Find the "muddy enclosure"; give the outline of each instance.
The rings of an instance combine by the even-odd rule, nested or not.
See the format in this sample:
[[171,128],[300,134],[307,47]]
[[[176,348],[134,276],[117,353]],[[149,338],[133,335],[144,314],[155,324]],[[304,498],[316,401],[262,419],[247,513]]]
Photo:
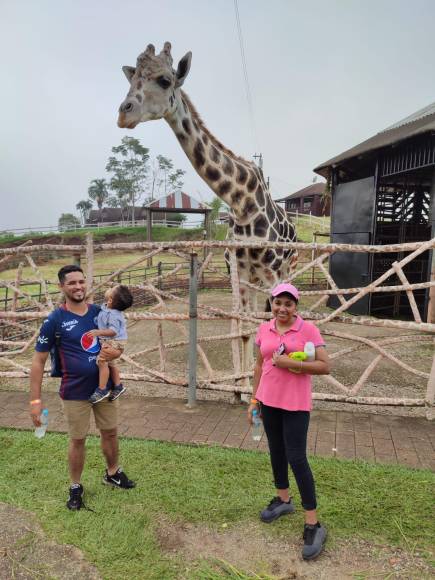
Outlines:
[[[384,348],[405,363],[423,372],[430,373],[433,354],[432,341],[421,339],[426,336],[412,331],[336,323],[329,323],[321,328],[330,354],[356,344],[351,341],[328,336],[328,330],[344,332],[348,334],[377,340],[403,336],[406,341],[396,344],[388,345]],[[402,369],[387,359],[382,359],[360,392],[359,396],[384,397],[425,398],[427,380]],[[346,386],[354,384],[377,354],[369,347],[361,344],[357,350],[333,361],[332,375]],[[158,321],[131,321],[128,325],[129,340],[126,355],[158,346]],[[200,343],[217,377],[233,374],[231,341],[227,339]],[[177,386],[137,381],[127,381],[132,393],[147,396],[186,397],[186,389]],[[379,407],[315,401],[315,408],[341,409],[400,414],[424,415],[424,408]],[[188,372],[188,345],[166,349],[165,374],[185,378]],[[230,312],[232,308],[232,297],[229,290],[200,290],[197,304],[217,307]],[[198,320],[198,337],[214,337],[232,332],[230,320]],[[163,340],[166,344],[187,340],[189,322],[162,321]],[[162,370],[158,348],[154,351],[136,359],[140,363],[155,370]],[[329,384],[321,377],[313,377],[313,392],[341,394],[339,390]],[[198,390],[198,398],[231,401],[235,398],[231,394],[215,391]],[[0,385],[3,389],[28,389],[28,380],[1,378]],[[185,303],[166,301],[167,312],[188,314],[188,296],[184,294]],[[208,376],[203,362],[198,355],[198,379],[204,379]],[[314,298],[306,297],[300,300],[299,311],[308,310]],[[30,363],[31,353],[25,356],[16,357],[14,361],[26,366]],[[54,379],[46,379],[46,389],[57,390],[58,382]],[[120,369],[130,373],[141,373],[139,369],[122,364]],[[265,308],[264,294],[258,294],[258,310]],[[0,358],[0,370],[13,369]],[[245,329],[256,329],[256,324],[244,323]]]

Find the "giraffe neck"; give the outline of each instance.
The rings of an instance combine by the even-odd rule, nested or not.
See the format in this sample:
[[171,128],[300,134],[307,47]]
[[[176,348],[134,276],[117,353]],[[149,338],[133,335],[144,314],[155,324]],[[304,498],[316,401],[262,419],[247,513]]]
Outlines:
[[275,205],[265,190],[260,172],[255,165],[237,156],[225,147],[208,131],[187,95],[181,90],[175,93],[176,106],[172,113],[165,118],[172,129],[196,171],[215,193],[220,198],[232,209],[236,224],[246,224],[252,222],[259,213],[264,212],[268,196],[271,204]]

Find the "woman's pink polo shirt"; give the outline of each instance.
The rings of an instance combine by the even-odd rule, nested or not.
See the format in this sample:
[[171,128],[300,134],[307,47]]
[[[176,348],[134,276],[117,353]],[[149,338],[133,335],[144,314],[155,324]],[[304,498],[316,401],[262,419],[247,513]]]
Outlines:
[[275,319],[261,324],[257,332],[255,342],[259,347],[263,358],[262,373],[256,395],[257,399],[266,405],[291,411],[310,411],[312,407],[311,386],[311,375],[305,374],[298,374],[291,372],[287,369],[278,368],[272,364],[272,355],[280,346],[282,342],[285,346],[285,352],[289,353],[297,351],[303,351],[306,342],[312,342],[315,347],[326,346],[318,329],[314,324],[305,321],[298,315],[296,320],[290,329],[282,335],[277,332]]

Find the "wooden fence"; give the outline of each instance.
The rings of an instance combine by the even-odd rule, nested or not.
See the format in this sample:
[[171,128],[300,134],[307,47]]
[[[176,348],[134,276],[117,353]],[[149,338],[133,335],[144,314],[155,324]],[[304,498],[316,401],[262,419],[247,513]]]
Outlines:
[[[313,394],[314,399],[371,405],[415,406],[426,407],[427,417],[432,416],[435,392],[435,363],[432,355],[431,372],[424,372],[410,365],[387,349],[408,340],[410,336],[395,336],[378,340],[356,335],[336,328],[337,322],[342,326],[380,327],[415,332],[411,340],[433,344],[435,323],[422,321],[413,294],[416,289],[430,288],[431,294],[435,287],[435,280],[410,285],[403,271],[404,267],[421,254],[435,249],[435,239],[423,242],[382,246],[304,243],[231,242],[192,241],[185,242],[94,244],[90,233],[85,246],[46,245],[0,249],[0,262],[10,256],[23,256],[34,272],[34,280],[42,286],[42,300],[38,300],[21,289],[22,264],[18,267],[14,283],[0,281],[0,286],[7,287],[13,294],[13,301],[8,303],[8,310],[0,313],[0,322],[13,324],[18,328],[27,321],[33,321],[32,335],[24,341],[2,340],[0,344],[4,349],[0,354],[1,362],[13,369],[0,372],[0,376],[14,378],[28,377],[29,368],[14,360],[30,350],[38,333],[35,323],[45,317],[53,307],[53,297],[32,256],[44,251],[76,254],[81,252],[86,258],[88,294],[90,300],[110,284],[116,283],[125,272],[133,270],[159,254],[176,256],[183,261],[136,284],[130,284],[135,291],[152,295],[155,303],[145,312],[130,312],[126,315],[129,321],[157,321],[156,344],[146,349],[126,354],[122,357],[129,368],[123,375],[125,379],[174,385],[195,388],[229,392],[239,395],[251,393],[250,379],[252,375],[252,337],[260,321],[271,316],[264,311],[244,312],[241,305],[239,289],[242,284],[260,296],[267,296],[269,291],[238,279],[235,251],[239,248],[260,248],[277,247],[296,249],[312,255],[312,259],[295,270],[288,280],[298,283],[298,279],[316,269],[328,283],[327,287],[301,289],[301,298],[308,297],[314,301],[308,310],[301,313],[302,317],[312,321],[321,328],[324,335],[349,341],[353,344],[333,353],[332,360],[349,356],[363,346],[372,350],[373,357],[356,381],[349,386],[332,375],[323,377],[335,392]],[[404,258],[396,262],[376,280],[365,287],[339,289],[328,271],[327,262],[333,252],[406,253]],[[361,391],[382,359],[387,360],[401,373],[406,372],[425,381],[427,385],[425,396],[418,398],[402,397],[362,396]],[[350,306],[371,292],[406,292],[414,317],[413,321],[393,320],[359,316],[350,316],[347,312]],[[207,272],[228,281],[232,289],[232,307],[230,311],[197,302],[192,289],[192,276],[198,281]],[[98,281],[94,275],[94,252],[130,251],[142,251],[140,257]],[[232,364],[227,373],[216,372],[212,367],[203,346],[229,340],[231,344]],[[211,336],[199,336],[192,343],[192,334],[197,320],[230,320],[230,333]],[[190,346],[190,371],[167,372],[167,353],[172,349]],[[186,261],[190,263],[190,298],[180,295],[164,285],[179,273]],[[181,341],[164,342],[162,321],[171,321],[180,329]],[[216,249],[228,248],[230,253],[230,272],[214,267]],[[337,296],[340,304],[334,311],[320,312],[330,296]],[[159,363],[157,369],[147,365],[147,354],[158,353]],[[19,297],[27,300],[30,311],[24,312],[16,310]],[[205,372],[201,377],[196,374],[196,355],[200,359]],[[170,304],[181,304],[185,312],[170,312]],[[397,276],[401,283],[393,286],[385,284],[391,276]],[[188,333],[181,321],[190,321],[190,342]],[[431,300],[430,312],[434,308]]]

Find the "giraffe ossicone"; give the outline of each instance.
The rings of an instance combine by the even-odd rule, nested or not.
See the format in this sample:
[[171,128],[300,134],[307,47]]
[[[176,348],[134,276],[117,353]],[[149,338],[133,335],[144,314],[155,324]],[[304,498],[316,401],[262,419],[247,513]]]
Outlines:
[[[172,65],[171,44],[166,42],[161,52],[156,55],[155,48],[151,43],[138,57],[136,67],[124,66],[123,70],[130,84],[130,90],[119,108],[118,127],[132,129],[142,122],[163,119],[169,124],[197,173],[208,185],[230,208],[229,230],[232,239],[244,241],[271,241],[296,242],[296,232],[293,224],[282,207],[273,201],[267,189],[261,172],[255,164],[236,155],[222,144],[207,128],[187,95],[181,88],[190,70],[192,53],[188,51],[179,62],[176,71]],[[250,249],[240,248],[235,251],[240,280],[271,287],[285,279],[296,265],[297,253],[289,250],[266,248]]]

